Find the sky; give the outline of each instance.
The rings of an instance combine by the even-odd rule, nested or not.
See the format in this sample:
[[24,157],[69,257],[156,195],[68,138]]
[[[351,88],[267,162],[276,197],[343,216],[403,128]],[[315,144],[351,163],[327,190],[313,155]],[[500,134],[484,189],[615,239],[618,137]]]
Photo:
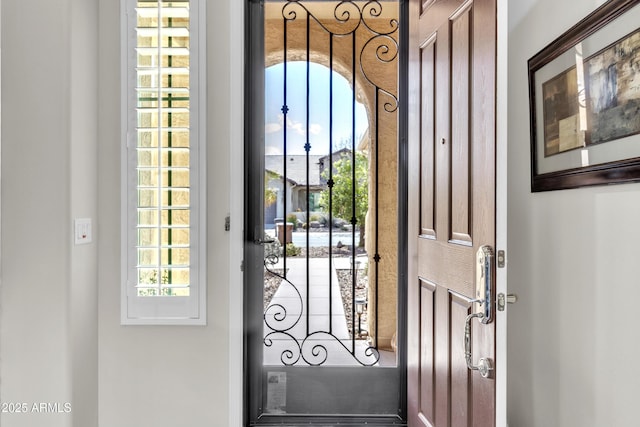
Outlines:
[[[311,147],[310,154],[329,154],[330,127],[329,84],[331,72],[328,67],[314,63],[309,63],[310,88],[309,93],[309,138]],[[307,138],[306,84],[307,62],[287,62],[287,105],[289,109],[287,116],[287,154],[305,154],[304,146]],[[282,110],[284,103],[284,64],[281,63],[267,68],[265,76],[265,154],[283,154],[284,127],[284,117]],[[337,150],[340,142],[350,141],[352,133],[352,90],[348,81],[338,73],[333,72],[333,151]],[[356,144],[368,127],[366,110],[362,104],[356,102],[356,123],[355,128]]]

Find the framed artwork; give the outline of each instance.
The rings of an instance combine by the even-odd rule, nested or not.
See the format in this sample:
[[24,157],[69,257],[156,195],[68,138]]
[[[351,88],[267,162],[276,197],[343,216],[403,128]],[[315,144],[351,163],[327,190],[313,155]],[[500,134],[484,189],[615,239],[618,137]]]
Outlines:
[[640,181],[640,0],[610,0],[551,43],[529,60],[529,84],[531,155],[531,187],[534,192],[616,183]]

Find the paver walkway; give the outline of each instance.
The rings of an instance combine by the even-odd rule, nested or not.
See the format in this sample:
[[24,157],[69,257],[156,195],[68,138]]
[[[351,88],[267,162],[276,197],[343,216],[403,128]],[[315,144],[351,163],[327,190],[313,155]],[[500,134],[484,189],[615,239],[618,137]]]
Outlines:
[[[355,340],[355,349],[349,334],[337,275],[335,269],[337,263],[343,263],[340,268],[349,268],[349,258],[334,259],[330,267],[329,258],[309,258],[309,283],[307,287],[307,258],[287,258],[287,281],[282,282],[265,313],[265,340],[272,345],[264,347],[264,365],[270,365],[295,364],[295,365],[318,364],[325,366],[345,366],[375,363],[375,357],[366,355],[367,341]],[[278,269],[284,267],[281,260],[271,268]],[[329,289],[329,275],[331,275],[331,289]],[[355,357],[351,354],[355,350]]]

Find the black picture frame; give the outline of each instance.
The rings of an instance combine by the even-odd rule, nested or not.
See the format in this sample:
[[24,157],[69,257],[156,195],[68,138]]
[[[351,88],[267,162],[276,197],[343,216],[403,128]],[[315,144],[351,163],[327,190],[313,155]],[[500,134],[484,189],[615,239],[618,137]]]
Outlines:
[[[531,157],[531,192],[537,192],[640,181],[640,113],[636,122],[632,115],[623,113],[620,109],[640,108],[640,71],[630,71],[627,64],[640,59],[640,19],[635,18],[640,12],[640,0],[610,0],[583,19],[528,60]],[[602,73],[607,71],[606,64],[598,55],[611,61],[609,52],[618,52],[622,43],[626,46],[631,45],[631,59],[624,57],[613,61],[613,90],[606,86],[615,99],[607,105],[599,88],[604,87]],[[637,90],[638,100],[617,96],[617,90]],[[575,89],[564,90],[563,87],[571,87],[575,83]],[[621,123],[631,117],[632,123]],[[609,115],[616,118],[612,125]],[[595,161],[588,161],[592,153]],[[623,89],[617,89],[619,80]],[[616,74],[617,68],[625,69]],[[568,65],[575,58],[574,65]],[[590,66],[594,71],[589,74]],[[600,68],[593,68],[596,63]]]

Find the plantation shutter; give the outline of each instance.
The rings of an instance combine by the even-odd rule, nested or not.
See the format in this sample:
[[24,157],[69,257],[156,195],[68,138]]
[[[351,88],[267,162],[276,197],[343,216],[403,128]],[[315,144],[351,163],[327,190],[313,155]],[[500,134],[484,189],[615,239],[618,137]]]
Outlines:
[[204,275],[201,268],[204,250],[200,246],[202,231],[201,212],[204,184],[201,179],[202,137],[198,124],[201,113],[199,101],[198,63],[204,59],[198,57],[197,6],[197,1],[124,0],[127,4],[127,97],[126,168],[127,181],[126,198],[126,265],[126,288],[123,294],[123,323],[204,323]]

